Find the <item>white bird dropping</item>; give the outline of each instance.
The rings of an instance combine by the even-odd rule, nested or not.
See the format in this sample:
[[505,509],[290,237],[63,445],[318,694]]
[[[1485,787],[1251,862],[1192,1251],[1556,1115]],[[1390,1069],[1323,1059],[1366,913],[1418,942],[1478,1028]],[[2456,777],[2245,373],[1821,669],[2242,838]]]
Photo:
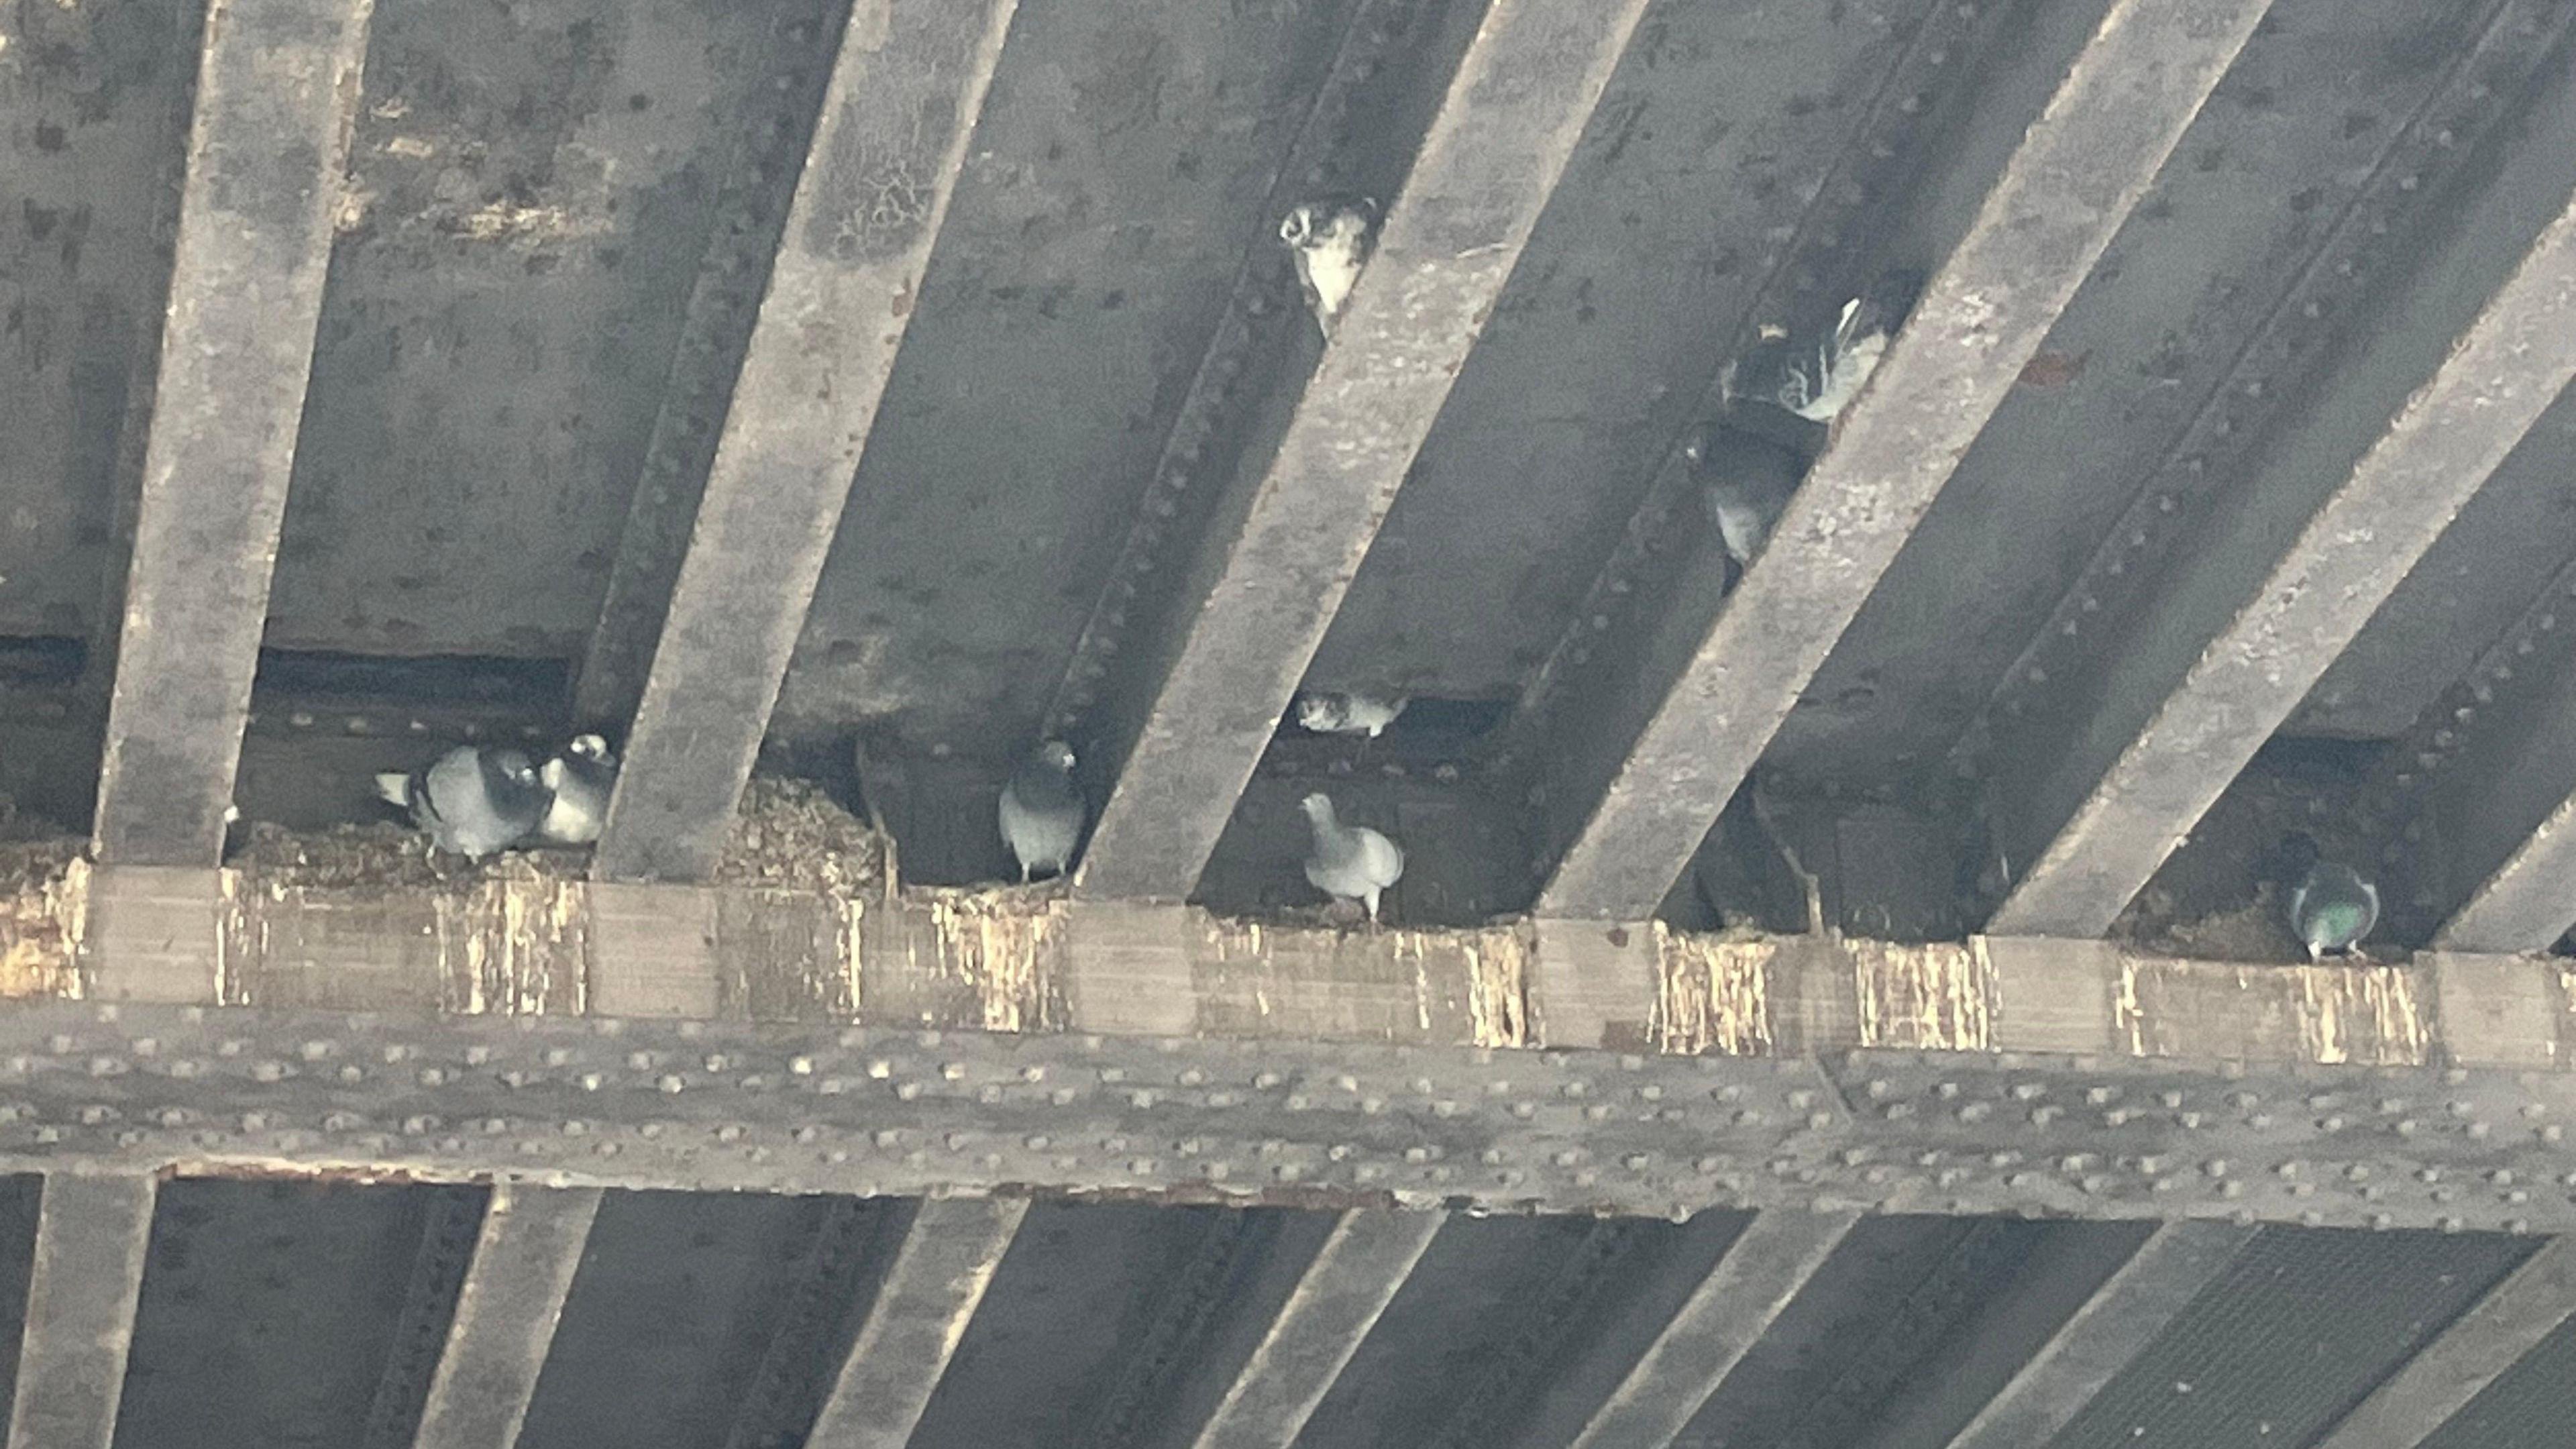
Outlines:
[[1077,758],[1070,746],[1061,741],[1044,741],[1016,767],[999,800],[998,817],[1000,834],[1021,868],[1021,882],[1028,883],[1038,873],[1060,875],[1067,869],[1086,819],[1086,804],[1073,774]]
[[1312,827],[1313,849],[1305,866],[1306,877],[1316,888],[1337,899],[1362,901],[1373,924],[1377,920],[1382,892],[1400,881],[1405,867],[1402,849],[1382,833],[1364,826],[1344,826],[1338,823],[1332,801],[1322,793],[1307,795],[1300,804]]
[[1361,199],[1344,202],[1306,202],[1291,209],[1280,223],[1279,237],[1291,250],[1302,288],[1320,330],[1327,339],[1372,252],[1376,214],[1374,202]]

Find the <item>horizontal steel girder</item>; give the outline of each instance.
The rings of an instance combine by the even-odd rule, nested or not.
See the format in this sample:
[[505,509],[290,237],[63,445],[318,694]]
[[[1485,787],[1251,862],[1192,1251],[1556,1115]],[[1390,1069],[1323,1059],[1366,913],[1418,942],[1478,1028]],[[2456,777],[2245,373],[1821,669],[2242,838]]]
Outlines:
[[2576,1158],[2560,1128],[2576,1111],[2576,1075],[2463,1068],[2304,1066],[1970,1052],[1857,1051],[1755,1058],[795,1027],[599,1019],[428,1018],[62,1003],[0,1011],[0,1167],[40,1170],[266,1171],[439,1180],[518,1178],[556,1185],[878,1194],[1044,1192],[1275,1204],[1685,1214],[1711,1207],[2177,1218],[2515,1230],[2576,1228]]

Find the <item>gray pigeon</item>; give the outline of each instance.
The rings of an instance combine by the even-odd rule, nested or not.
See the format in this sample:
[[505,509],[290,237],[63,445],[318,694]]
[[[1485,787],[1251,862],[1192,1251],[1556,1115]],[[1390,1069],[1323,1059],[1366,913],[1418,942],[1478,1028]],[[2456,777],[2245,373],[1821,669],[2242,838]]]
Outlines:
[[1747,568],[1763,549],[1776,522],[1803,479],[1801,458],[1787,447],[1712,420],[1696,428],[1684,443],[1684,456],[1702,490],[1706,508],[1728,552],[1740,568]]
[[2288,885],[2287,908],[2290,925],[2314,962],[2329,954],[2349,954],[2376,924],[2380,907],[2377,887],[2349,865],[2321,859],[2317,841],[2301,832],[2287,837],[2281,847],[2284,859],[2283,876]]
[[1327,338],[1371,254],[1377,217],[1375,202],[1363,197],[1305,202],[1291,209],[1280,223],[1279,238],[1290,248],[1303,290],[1318,325]]
[[1403,696],[1384,698],[1354,693],[1316,692],[1301,692],[1296,699],[1296,715],[1299,726],[1312,733],[1361,734],[1376,739],[1402,712],[1409,701]]
[[1377,920],[1382,891],[1398,883],[1404,871],[1403,850],[1384,834],[1364,826],[1339,825],[1331,799],[1322,793],[1305,796],[1301,806],[1312,827],[1314,846],[1305,866],[1306,877],[1316,888],[1337,899],[1362,901],[1372,922]]
[[1051,739],[1041,744],[1016,767],[1000,798],[998,813],[1001,837],[1021,866],[1021,880],[1025,885],[1037,873],[1061,875],[1068,867],[1086,818],[1086,804],[1073,774],[1077,758],[1068,744]]
[[381,773],[375,777],[380,797],[407,810],[437,848],[478,860],[529,839],[546,817],[550,796],[531,760],[520,750],[459,746],[412,773]]
[[1804,337],[1777,325],[1764,327],[1761,340],[1741,358],[1729,363],[1721,375],[1721,394],[1730,408],[1741,398],[1770,403],[1814,422],[1831,422],[1859,393],[1920,295],[1925,279],[1921,272],[1895,269],[1881,275],[1862,295],[1845,302],[1833,326]]
[[552,796],[538,830],[539,837],[549,843],[563,845],[587,845],[598,841],[619,765],[603,736],[594,733],[576,736],[539,768],[539,779]]

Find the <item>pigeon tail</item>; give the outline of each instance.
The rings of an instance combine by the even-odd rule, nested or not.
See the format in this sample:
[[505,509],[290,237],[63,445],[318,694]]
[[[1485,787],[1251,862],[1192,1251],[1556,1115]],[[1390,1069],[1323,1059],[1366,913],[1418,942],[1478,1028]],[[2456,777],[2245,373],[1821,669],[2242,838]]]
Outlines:
[[385,802],[401,808],[409,808],[411,801],[410,795],[411,775],[406,772],[378,772],[374,777],[377,794]]

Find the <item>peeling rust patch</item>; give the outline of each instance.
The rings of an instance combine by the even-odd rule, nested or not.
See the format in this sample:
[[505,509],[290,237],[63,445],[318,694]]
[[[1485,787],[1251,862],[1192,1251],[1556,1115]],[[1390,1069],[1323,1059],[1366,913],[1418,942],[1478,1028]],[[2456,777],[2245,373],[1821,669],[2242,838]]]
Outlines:
[[1983,953],[1964,944],[1944,942],[1917,944],[1852,941],[1842,943],[1852,962],[1858,1007],[1859,1042],[1864,1047],[1986,1052],[1993,1048],[1994,1007],[1999,994],[1991,964]]
[[1766,1055],[1773,1051],[1776,1039],[1771,1014],[1769,980],[1778,942],[1678,933],[1656,922],[1658,991],[1651,1031],[1658,1051],[1681,1054]]
[[2123,956],[2115,998],[2115,1036],[2132,1055],[2297,1060],[2325,1064],[2419,1066],[2430,1060],[2433,1035],[2426,996],[2418,991],[2411,968],[2399,966],[2255,965]]

